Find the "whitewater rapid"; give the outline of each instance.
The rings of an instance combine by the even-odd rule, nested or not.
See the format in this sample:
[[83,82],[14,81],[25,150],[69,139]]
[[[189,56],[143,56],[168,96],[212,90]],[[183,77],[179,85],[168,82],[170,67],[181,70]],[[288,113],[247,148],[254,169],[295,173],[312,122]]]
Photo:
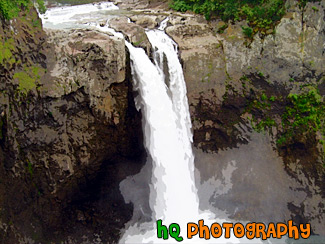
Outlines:
[[97,25],[102,22],[107,20],[108,17],[116,11],[120,9],[111,2],[99,2],[97,3],[87,4],[71,6],[60,6],[51,8],[46,11],[45,14],[40,14],[44,28],[57,29],[61,29],[84,28],[90,25],[95,23]]

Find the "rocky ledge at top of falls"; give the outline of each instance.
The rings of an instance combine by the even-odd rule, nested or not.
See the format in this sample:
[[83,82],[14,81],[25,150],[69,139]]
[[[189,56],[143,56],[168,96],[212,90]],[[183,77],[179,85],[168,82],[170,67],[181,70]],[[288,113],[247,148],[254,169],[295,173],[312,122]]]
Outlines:
[[147,53],[149,54],[152,48],[150,43],[145,32],[144,28],[141,27],[141,26],[131,22],[131,23],[128,22],[128,18],[126,17],[118,17],[120,18],[115,18],[110,20],[109,25],[115,30],[124,34],[126,40],[133,44],[134,46],[143,48],[146,52]]

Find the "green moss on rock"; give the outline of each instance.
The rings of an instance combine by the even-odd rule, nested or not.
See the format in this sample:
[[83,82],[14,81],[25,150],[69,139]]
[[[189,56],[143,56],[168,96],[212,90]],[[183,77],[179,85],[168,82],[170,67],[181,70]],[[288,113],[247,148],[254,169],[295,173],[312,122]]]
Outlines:
[[267,95],[263,89],[260,93],[253,96],[251,101],[244,111],[250,114],[248,117],[254,130],[258,132],[271,131],[272,127],[276,127],[278,132],[276,138],[276,143],[278,147],[284,147],[309,136],[310,137],[317,138],[317,143],[323,147],[321,150],[322,158],[325,159],[325,108],[324,99],[320,94],[318,89],[314,86],[310,86],[301,87],[301,90],[296,93],[291,93],[286,96],[277,96],[273,94]]
[[17,80],[19,84],[18,86],[18,90],[22,93],[26,95],[31,90],[36,87],[36,85],[39,81],[41,76],[45,71],[44,69],[36,66],[32,67],[25,67],[23,71],[19,72],[16,72],[13,77],[13,78]]
[[13,55],[12,52],[13,51],[16,49],[14,45],[14,39],[10,38],[6,40],[3,40],[0,36],[0,64],[3,64],[5,60],[6,61],[12,62]]
[[45,5],[43,0],[0,0],[0,15],[4,18],[9,20],[14,18],[18,16],[19,12],[23,9],[27,9],[31,8],[34,4],[35,3],[40,12],[43,13],[46,11]]

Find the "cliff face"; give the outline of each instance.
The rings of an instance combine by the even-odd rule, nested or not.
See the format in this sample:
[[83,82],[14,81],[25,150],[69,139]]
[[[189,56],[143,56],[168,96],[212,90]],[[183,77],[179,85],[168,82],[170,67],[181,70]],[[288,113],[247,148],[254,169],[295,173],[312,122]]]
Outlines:
[[[97,31],[75,30],[69,32],[42,30],[36,11],[32,10],[11,22],[1,20],[0,33],[0,130],[0,218],[1,240],[5,243],[115,243],[118,239],[120,230],[131,217],[133,208],[125,204],[119,189],[119,183],[129,175],[136,174],[143,166],[145,154],[142,145],[141,117],[134,107],[128,54],[123,41]],[[274,33],[263,37],[256,34],[253,40],[244,36],[241,28],[245,23],[206,22],[202,16],[160,11],[131,12],[126,14],[134,23],[130,23],[123,17],[112,21],[112,26],[122,31],[133,44],[142,47],[150,54],[150,44],[144,35],[143,27],[155,28],[167,15],[170,19],[166,32],[178,43],[186,81],[193,126],[198,185],[201,208],[220,209],[228,212],[236,220],[275,222],[293,219],[296,224],[311,222],[314,234],[324,234],[324,213],[325,183],[322,153],[318,140],[319,135],[311,133],[293,135],[286,143],[278,144],[277,139],[284,133],[283,128],[272,123],[281,124],[281,116],[289,105],[288,95],[298,93],[310,87],[317,88],[321,96],[325,95],[324,77],[324,2],[308,3],[305,9],[299,9],[295,1],[288,1],[288,13],[277,26]],[[255,124],[262,121],[266,124],[263,134],[256,132],[251,121]],[[135,5],[148,6],[148,1],[134,2],[130,5],[125,1],[126,7]],[[270,118],[269,124],[262,118]]]
[[119,182],[130,174],[134,174],[141,168],[143,155],[141,123],[141,118],[134,106],[127,54],[124,41],[94,31],[44,32],[36,12],[32,9],[10,22],[1,20],[0,32],[2,57],[0,61],[1,97],[0,111],[1,115],[0,180],[1,240],[5,243],[47,243],[51,241],[58,243],[62,240],[70,240],[79,243],[87,240],[89,234],[89,242],[100,237],[104,242],[118,239],[119,231],[132,215],[132,207],[125,204],[119,190]]
[[[169,21],[166,31],[178,44],[187,87],[193,127],[195,152],[200,204],[202,209],[209,209],[219,214],[220,209],[226,212],[235,220],[263,222],[281,222],[293,219],[296,224],[311,223],[313,233],[324,235],[324,206],[325,190],[324,149],[321,144],[321,133],[308,128],[310,120],[306,125],[295,119],[312,114],[319,120],[324,120],[324,48],[325,36],[324,1],[307,4],[305,8],[299,8],[297,1],[287,1],[287,13],[274,30],[248,38],[243,34],[242,27],[247,25],[244,21],[236,24],[219,21],[208,22],[201,16],[158,10],[135,11],[125,14],[137,25],[146,28],[155,28],[168,15]],[[133,24],[119,22],[120,26],[116,26],[116,19],[111,25],[125,33]],[[308,110],[299,111],[300,107],[310,107],[314,105],[315,113]],[[122,2],[128,7],[135,3]],[[148,50],[148,45],[143,45],[144,50]],[[299,128],[288,124],[299,124]]]
[[[325,222],[324,208],[325,188],[324,150],[318,140],[320,134],[301,132],[297,129],[293,130],[284,142],[280,143],[279,139],[283,133],[283,116],[290,106],[289,94],[298,94],[309,89],[318,89],[320,97],[325,98],[324,82],[325,2],[308,3],[304,9],[299,8],[296,1],[287,1],[288,12],[278,25],[273,33],[265,36],[255,35],[253,40],[245,37],[241,28],[246,22],[234,24],[217,21],[208,24],[202,17],[185,14],[171,17],[170,24],[166,31],[178,43],[186,81],[194,134],[194,143],[196,150],[196,165],[200,172],[202,188],[201,199],[206,199],[205,208],[212,205],[233,214],[233,218],[261,221],[279,221],[294,219],[296,223],[311,223],[314,233],[325,235],[323,227]],[[252,120],[257,128],[252,128]],[[212,187],[208,184],[220,187]]]

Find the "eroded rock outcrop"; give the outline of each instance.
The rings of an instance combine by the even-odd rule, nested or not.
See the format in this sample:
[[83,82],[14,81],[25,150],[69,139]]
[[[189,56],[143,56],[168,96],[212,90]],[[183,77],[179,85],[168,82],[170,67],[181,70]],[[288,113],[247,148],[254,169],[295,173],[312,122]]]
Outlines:
[[128,19],[125,17],[119,17],[121,18],[117,18],[110,20],[109,25],[114,29],[119,32],[123,33],[123,34],[129,42],[133,44],[134,46],[143,48],[146,52],[148,54],[150,54],[152,48],[150,43],[146,35],[145,30],[141,26],[134,23],[129,23]]
[[[251,126],[252,107],[257,106],[264,98],[272,100],[260,106],[271,106],[267,113],[261,113],[262,108],[253,113],[253,118],[271,117],[275,119],[274,123],[281,124],[281,117],[289,103],[277,98],[285,98],[291,93],[298,93],[304,87],[315,87],[324,98],[324,45],[325,40],[324,1],[316,3],[308,3],[304,9],[299,8],[296,1],[287,1],[288,12],[277,26],[273,34],[265,36],[255,35],[253,41],[244,36],[241,26],[246,25],[244,22],[235,24],[218,21],[208,23],[201,16],[170,16],[170,25],[166,31],[179,45],[181,59],[183,63],[184,73],[187,86],[194,133],[194,144],[197,149],[196,163],[201,173],[202,191],[208,192],[208,186],[220,185],[217,189],[212,189],[206,196],[210,203],[220,209],[233,213],[236,219],[262,221],[282,221],[292,218],[297,223],[311,223],[314,233],[325,235],[323,227],[325,219],[323,202],[325,197],[325,171],[323,165],[323,152],[316,139],[317,135],[300,134],[289,143],[281,146],[275,141],[280,129],[274,126],[269,132],[273,138],[267,142],[256,136]],[[263,165],[266,171],[273,159],[275,168],[279,166],[277,162],[282,160],[282,169],[278,167],[278,178],[271,173],[263,176],[257,165]],[[286,194],[285,199],[269,190],[274,180],[281,184],[277,186]],[[270,206],[276,202],[286,210],[277,212]],[[272,147],[280,158],[274,158]],[[286,178],[295,179],[290,184]],[[265,154],[263,158],[259,158],[259,153]],[[212,179],[223,179],[219,183]],[[233,207],[226,203],[235,203]]]
[[[291,139],[283,144],[278,143],[279,134],[283,133],[281,126],[282,117],[288,106],[292,106],[287,98],[290,93],[297,94],[311,87],[317,90],[324,100],[324,38],[324,1],[308,3],[305,8],[300,8],[297,1],[287,1],[287,13],[278,24],[273,32],[268,30],[267,35],[258,33],[251,39],[244,35],[241,27],[248,25],[243,21],[235,24],[231,22],[227,23],[220,20],[208,22],[201,16],[188,13],[176,13],[169,10],[143,10],[129,15],[131,20],[148,28],[168,16],[169,20],[166,32],[178,43],[187,87],[193,126],[196,163],[200,177],[199,195],[204,208],[214,207],[228,212],[234,219],[261,221],[267,222],[293,219],[296,224],[311,223],[314,233],[324,235],[323,227],[325,218],[323,201],[325,197],[324,153],[318,140],[319,134],[295,132]],[[252,127],[252,123],[264,119],[269,123],[268,129],[263,133],[258,133]]]
[[141,118],[134,106],[129,65],[124,40],[94,31],[43,31],[36,11],[32,8],[28,13],[22,12],[20,17],[10,22],[2,19],[0,29],[2,45],[8,45],[9,54],[2,59],[0,64],[1,74],[1,143],[0,156],[1,160],[0,179],[1,240],[5,243],[43,243],[48,242],[61,243],[94,243],[95,239],[104,242],[118,241],[120,228],[131,218],[132,206],[126,205],[119,191],[119,182],[128,176],[140,170],[143,156]]

